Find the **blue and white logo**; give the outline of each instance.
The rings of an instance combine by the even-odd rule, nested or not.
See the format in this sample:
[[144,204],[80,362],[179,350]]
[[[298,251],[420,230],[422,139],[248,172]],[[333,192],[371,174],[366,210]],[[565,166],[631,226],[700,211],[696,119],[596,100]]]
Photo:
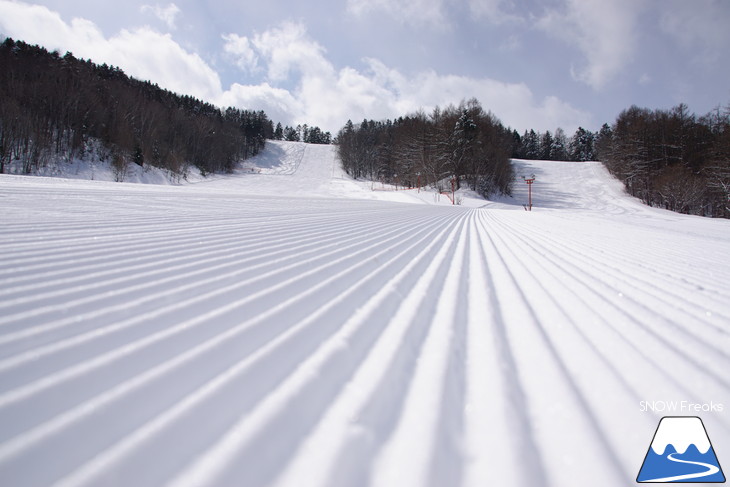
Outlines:
[[726,480],[708,436],[703,423],[699,417],[665,417],[661,419],[636,480],[640,483],[683,483],[687,482],[722,483]]

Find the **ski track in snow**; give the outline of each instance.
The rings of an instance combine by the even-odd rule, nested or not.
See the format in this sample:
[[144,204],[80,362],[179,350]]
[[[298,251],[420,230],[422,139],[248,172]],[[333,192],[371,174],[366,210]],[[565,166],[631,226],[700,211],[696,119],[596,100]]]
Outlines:
[[[517,161],[518,171],[536,173],[533,213],[521,210],[527,189],[516,183],[514,201],[490,202],[468,201],[472,207],[420,204],[432,196],[414,192],[371,192],[367,184],[349,180],[335,164],[332,147],[271,142],[263,154],[234,176],[178,187],[166,187],[0,176],[0,485],[347,486],[611,486],[633,483],[660,413],[639,412],[641,400],[683,400],[730,405],[730,260],[730,222],[685,216],[644,207],[625,195],[599,164]],[[727,413],[704,415],[716,452],[730,452],[730,423]]]

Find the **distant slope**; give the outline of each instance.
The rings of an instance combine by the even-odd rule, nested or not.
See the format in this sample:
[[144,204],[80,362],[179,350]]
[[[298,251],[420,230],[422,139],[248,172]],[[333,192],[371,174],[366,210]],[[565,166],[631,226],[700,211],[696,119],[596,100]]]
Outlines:
[[242,189],[257,194],[312,196],[324,196],[337,195],[333,181],[351,179],[345,175],[335,157],[335,145],[308,144],[297,142],[277,141],[269,140],[261,153],[245,162],[236,171],[232,177],[218,180],[215,184],[232,189]]
[[[405,190],[368,181],[356,181],[346,174],[336,156],[336,147],[332,145],[317,145],[283,141],[268,141],[260,154],[244,162],[235,172],[233,176],[213,177],[210,183],[218,187],[243,191],[250,194],[304,196],[343,197],[426,204],[451,205],[447,196],[440,196],[431,188]],[[521,177],[535,175],[536,181],[533,186],[533,211],[564,210],[596,212],[606,215],[640,216],[650,214],[656,217],[674,219],[678,214],[649,207],[627,194],[621,183],[612,176],[600,162],[542,161],[514,159],[513,163],[517,177],[513,184],[513,197],[498,197],[493,201],[486,201],[469,190],[457,191],[457,199],[462,206],[522,210],[528,199],[528,189]]]
[[649,208],[637,199],[627,195],[621,183],[612,176],[600,162],[537,161],[529,160],[513,160],[517,177],[514,187],[514,196],[516,200],[527,201],[527,185],[521,180],[522,176],[536,176],[533,185],[533,209],[584,210],[615,214],[643,212]]
[[[398,202],[425,203],[434,202],[434,195],[430,192],[421,196],[417,191],[386,191],[373,191],[374,184],[369,181],[356,181],[346,174],[336,156],[336,147],[332,145],[306,144],[301,142],[275,141],[269,140],[260,154],[244,162],[231,176],[215,177],[204,183],[219,188],[249,194],[304,197],[315,197],[373,199]],[[443,198],[443,203],[447,204],[447,198]]]

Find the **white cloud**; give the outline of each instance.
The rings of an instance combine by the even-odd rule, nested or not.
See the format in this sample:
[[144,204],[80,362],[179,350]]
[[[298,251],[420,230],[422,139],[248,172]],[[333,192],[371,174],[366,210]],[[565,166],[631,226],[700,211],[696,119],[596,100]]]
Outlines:
[[43,6],[0,0],[0,29],[5,35],[32,43],[36,43],[51,49],[57,49],[76,50],[103,40],[103,36],[100,30],[92,23],[83,19],[73,19],[70,25],[65,23],[57,12],[53,12]]
[[225,41],[224,50],[239,68],[246,72],[255,72],[258,67],[258,57],[248,38],[244,36],[240,36],[234,33],[221,36]]
[[549,34],[577,47],[585,56],[587,64],[572,71],[574,78],[587,84],[597,90],[604,88],[631,60],[637,44],[636,27],[637,19],[645,2],[641,0],[614,0],[607,2],[603,0],[566,0],[564,10],[550,10],[537,22],[537,26]]
[[385,14],[404,24],[442,28],[451,28],[453,19],[452,12],[458,9],[460,3],[465,5],[473,16],[480,20],[487,20],[494,24],[503,24],[509,22],[522,22],[524,17],[516,13],[517,9],[514,4],[513,0],[348,0],[347,5],[348,12],[357,16],[362,16],[373,13]]
[[590,117],[587,113],[579,111],[555,97],[547,97],[541,101],[536,100],[531,90],[524,83],[506,83],[488,78],[477,78],[453,75],[440,75],[433,71],[426,71],[412,77],[405,77],[397,71],[386,67],[377,61],[371,60],[370,64],[380,85],[389,85],[393,87],[388,91],[393,94],[392,103],[394,111],[399,114],[421,108],[430,109],[438,105],[458,104],[462,99],[476,97],[485,109],[490,110],[507,125],[521,129],[532,128],[543,130],[553,130],[559,126],[571,130],[582,124],[587,125],[590,121]]
[[219,95],[221,88],[221,82],[218,74],[197,54],[186,51],[168,34],[161,34],[143,26],[132,31],[124,30],[104,43],[91,49],[92,59],[108,59],[110,63],[118,65],[131,75],[143,79],[148,79],[178,93],[191,95],[207,100],[213,99]]
[[726,54],[730,41],[730,3],[725,0],[700,0],[689,2],[682,0],[668,0],[662,4],[660,20],[660,25],[663,31],[676,39],[685,50],[693,52],[693,58],[709,64],[718,62],[720,57]]
[[445,0],[348,0],[347,5],[347,10],[352,14],[360,16],[374,12],[378,12],[385,13],[405,24],[427,24],[441,27],[448,24],[447,18],[444,9]]
[[522,48],[522,41],[518,35],[513,34],[504,38],[500,44],[498,45],[498,49],[503,52],[515,52]]
[[331,76],[334,67],[325,59],[325,49],[309,37],[306,32],[306,28],[300,23],[284,22],[280,26],[255,35],[252,43],[261,56],[267,60],[269,79],[279,81],[287,79],[293,72],[297,72],[305,76],[309,75],[320,76]]
[[276,119],[286,123],[309,123],[333,131],[339,129],[348,118],[352,120],[394,118],[422,108],[429,110],[438,105],[443,106],[473,97],[478,98],[484,107],[493,111],[506,124],[519,128],[554,129],[558,126],[571,130],[590,123],[589,115],[554,97],[547,97],[539,102],[526,85],[505,83],[491,79],[439,74],[431,70],[409,76],[374,59],[364,59],[367,68],[362,71],[347,67],[337,70],[325,56],[325,50],[308,36],[302,24],[285,23],[279,27],[255,36],[251,44],[255,47],[260,64],[268,66],[269,81],[276,83],[285,79],[296,79],[296,87],[290,91],[277,90],[267,83],[257,86],[234,86],[225,96],[227,102],[251,107],[260,106],[272,106],[281,113],[289,113],[291,118]]
[[291,125],[296,120],[305,119],[305,112],[300,103],[291,92],[285,89],[272,87],[267,83],[256,85],[242,85],[235,82],[229,89],[220,95],[216,102],[221,106],[232,106],[255,110],[263,110],[271,120]]
[[479,18],[486,19],[495,24],[501,24],[509,22],[522,22],[524,18],[519,15],[511,12],[517,10],[511,0],[468,0],[470,11]]
[[177,15],[182,11],[173,3],[171,3],[164,7],[157,4],[153,6],[151,5],[144,5],[139,9],[143,13],[150,13],[154,15],[168,26],[172,30],[176,29],[175,23]]

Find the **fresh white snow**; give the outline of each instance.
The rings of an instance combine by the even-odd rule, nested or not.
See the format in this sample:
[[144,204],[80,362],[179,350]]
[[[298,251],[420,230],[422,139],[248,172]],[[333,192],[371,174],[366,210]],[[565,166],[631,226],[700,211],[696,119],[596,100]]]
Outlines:
[[641,412],[640,400],[724,404],[724,411],[683,413],[702,416],[721,464],[730,464],[730,221],[686,216],[650,208],[627,196],[599,163],[516,161],[518,176],[535,174],[532,212],[524,211],[528,187],[519,179],[513,197],[487,202],[460,191],[460,207],[431,190],[383,191],[392,188],[348,178],[337,165],[333,147],[275,142],[233,174],[167,186],[0,175],[0,485],[349,486],[612,486],[633,484],[662,412]]

